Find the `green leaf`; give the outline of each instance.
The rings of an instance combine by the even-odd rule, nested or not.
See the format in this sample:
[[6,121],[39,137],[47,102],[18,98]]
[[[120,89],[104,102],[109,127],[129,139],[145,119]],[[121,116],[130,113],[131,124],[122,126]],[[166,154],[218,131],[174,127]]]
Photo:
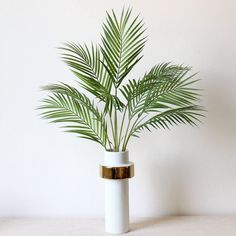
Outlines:
[[90,50],[86,44],[83,46],[79,44],[71,43],[66,43],[64,47],[60,47],[61,50],[65,52],[61,54],[64,62],[70,67],[72,71],[80,80],[80,84],[84,89],[92,94],[97,98],[105,103],[105,111],[111,112],[113,107],[121,111],[124,105],[117,96],[111,94],[112,82],[111,78],[109,74],[103,65],[104,64],[104,60],[101,55],[99,47],[95,47],[92,43]]
[[106,148],[109,141],[107,131],[107,125],[103,114],[101,114],[87,96],[81,93],[76,89],[68,85],[64,84],[53,84],[44,87],[43,89],[49,91],[53,94],[42,101],[43,105],[39,109],[43,109],[42,117],[46,119],[50,119],[52,123],[67,123],[68,125],[61,126],[68,132],[75,133],[84,138],[92,140],[99,143]]
[[172,109],[170,109],[166,111],[153,116],[143,123],[136,126],[132,133],[133,136],[137,133],[144,129],[146,129],[150,131],[151,128],[156,128],[154,129],[161,128],[165,128],[163,129],[169,128],[170,125],[187,124],[189,124],[193,126],[196,126],[196,120],[197,122],[201,121],[197,118],[202,116],[203,108],[199,106],[195,105],[190,105],[192,106],[188,106]]
[[169,63],[163,63],[165,64],[160,64],[152,68],[149,73],[145,74],[143,78],[137,81],[135,80],[129,80],[128,84],[127,84],[120,89],[124,97],[127,101],[127,105],[129,110],[129,118],[132,119],[136,115],[140,116],[144,113],[155,112],[159,112],[172,107],[181,106],[191,105],[193,102],[197,102],[199,99],[199,94],[193,89],[188,87],[197,81],[192,79],[194,75],[188,75],[188,71],[189,73],[191,68],[180,65],[172,65]]
[[130,8],[126,10],[123,9],[121,16],[119,20],[113,10],[111,13],[107,13],[107,17],[106,22],[103,26],[102,44],[101,46],[102,54],[103,54],[106,66],[106,69],[112,78],[115,87],[118,88],[124,79],[135,65],[142,57],[140,54],[143,49],[146,39],[143,35],[144,31],[143,26],[143,21],[138,19],[137,17],[129,23],[130,18],[132,10]]

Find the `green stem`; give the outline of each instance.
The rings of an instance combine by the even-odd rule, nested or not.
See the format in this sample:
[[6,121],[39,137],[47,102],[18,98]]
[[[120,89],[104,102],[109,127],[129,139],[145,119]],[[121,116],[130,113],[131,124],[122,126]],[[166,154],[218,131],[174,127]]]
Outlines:
[[129,119],[128,123],[125,134],[124,139],[123,146],[122,147],[122,151],[125,151],[125,142],[128,132],[131,120]]
[[[109,115],[109,119],[111,127],[113,139],[115,144],[115,137],[113,125],[112,119],[110,113]],[[111,148],[111,150],[112,150],[112,149]]]
[[132,136],[134,129],[136,125],[140,124],[141,121],[146,118],[146,116],[144,117],[140,120],[138,119],[142,116],[140,115],[139,115],[133,124],[127,137],[128,138],[125,138],[122,150],[125,151],[127,147],[127,145],[131,136]]
[[[123,147],[122,150],[125,151],[130,137],[132,132],[133,128],[138,120],[140,118],[138,117],[133,124],[131,128],[128,136],[127,137],[128,132],[126,134],[126,138],[125,136]],[[127,132],[128,130],[128,129],[127,127]]]
[[117,112],[115,109],[114,116],[114,134],[115,138],[114,143],[114,151],[118,151],[117,148],[118,150],[117,136]]
[[[114,117],[114,139],[115,137],[114,142],[114,151],[119,151],[118,140],[118,125],[117,114],[117,110],[115,106]],[[117,87],[115,90],[115,96],[117,96]]]
[[[111,143],[109,138],[107,134],[108,139],[107,137],[107,139],[110,150],[112,150]],[[105,145],[105,148],[107,151],[106,147]]]
[[[106,127],[106,134],[107,140],[106,140],[108,143],[110,150],[112,150],[111,142],[108,134],[107,125]],[[105,145],[105,150],[107,150],[107,142]],[[104,118],[105,118],[105,117],[104,116]]]
[[120,148],[122,134],[123,130],[124,122],[127,109],[127,107],[126,105],[124,112],[121,124],[119,138],[118,145]]

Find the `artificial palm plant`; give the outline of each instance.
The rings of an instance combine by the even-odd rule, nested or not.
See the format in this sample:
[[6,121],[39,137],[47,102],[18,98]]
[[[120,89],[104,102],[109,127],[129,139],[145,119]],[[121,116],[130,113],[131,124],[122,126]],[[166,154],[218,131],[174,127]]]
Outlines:
[[[201,115],[202,109],[197,103],[199,99],[199,90],[194,87],[196,81],[190,67],[168,63],[159,64],[154,66],[139,79],[130,79],[125,81],[125,79],[133,68],[142,58],[141,54],[146,41],[144,25],[143,21],[137,16],[131,20],[132,9],[123,10],[120,17],[117,17],[114,11],[107,13],[106,21],[103,25],[103,32],[101,36],[101,44],[97,45],[91,45],[71,43],[66,43],[60,48],[63,61],[67,64],[78,80],[78,88],[76,88],[64,83],[51,84],[42,88],[49,91],[50,95],[42,101],[42,116],[56,123],[62,123],[64,129],[68,132],[75,133],[80,137],[94,141],[102,145],[104,149],[116,152],[121,151],[125,151],[131,137],[138,137],[140,132],[145,129],[150,130],[160,128],[168,128],[172,125],[185,124],[195,125]],[[85,90],[86,94],[82,91]]]
[[138,16],[131,20],[131,9],[123,10],[119,19],[114,12],[107,13],[106,21],[103,25],[103,30],[101,44],[89,46],[85,44],[66,43],[60,48],[63,61],[68,65],[78,80],[78,89],[65,83],[51,84],[42,88],[50,93],[48,97],[41,102],[42,116],[54,123],[62,123],[65,130],[76,134],[80,137],[94,141],[102,145],[106,151],[101,169],[101,177],[106,179],[105,184],[105,219],[106,231],[112,233],[126,233],[129,229],[129,213],[128,178],[133,177],[133,163],[129,162],[127,146],[131,137],[138,137],[140,132],[145,129],[168,128],[172,125],[185,124],[195,125],[202,113],[202,108],[198,105],[200,93],[194,86],[197,81],[192,73],[190,67],[168,63],[159,64],[154,66],[140,78],[125,80],[133,68],[142,58],[141,54],[146,41],[144,23]]

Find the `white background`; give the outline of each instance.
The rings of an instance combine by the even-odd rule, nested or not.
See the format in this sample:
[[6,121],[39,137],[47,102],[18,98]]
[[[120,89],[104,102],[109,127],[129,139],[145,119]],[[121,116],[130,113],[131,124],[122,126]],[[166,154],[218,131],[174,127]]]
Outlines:
[[92,41],[99,42],[99,37],[106,10],[114,9],[119,12],[124,5],[133,7],[135,15],[140,12],[148,28],[149,40],[144,51],[145,56],[133,71],[132,78],[137,78],[156,63],[169,61],[187,64],[193,66],[195,72],[200,71],[198,77],[203,79],[199,85],[205,90],[202,104],[206,106],[208,112],[203,124],[196,128],[181,126],[168,131],[143,132],[141,139],[133,139],[129,145],[130,155],[136,166],[136,176],[130,182],[130,207],[132,216],[156,216],[170,214],[236,214],[236,71],[236,2],[232,0],[145,0],[121,1],[101,0],[97,1],[63,0],[22,0],[18,1],[8,0],[0,0],[0,168],[0,217],[95,217],[103,215],[103,183],[98,174],[98,166],[103,156],[102,148],[85,140],[78,139],[72,134],[63,133],[58,127],[40,119],[35,108],[39,105],[39,101],[44,95],[38,87],[53,82],[61,81],[75,85],[75,78],[60,60],[56,47],[65,41],[88,42]]

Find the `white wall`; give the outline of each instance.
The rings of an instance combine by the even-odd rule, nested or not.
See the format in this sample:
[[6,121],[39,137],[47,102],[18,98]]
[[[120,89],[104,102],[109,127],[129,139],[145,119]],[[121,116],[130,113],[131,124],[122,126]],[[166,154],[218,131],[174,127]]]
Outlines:
[[205,90],[203,103],[208,109],[207,117],[199,129],[181,126],[168,131],[144,132],[141,139],[133,140],[129,147],[131,159],[136,163],[136,176],[130,183],[131,216],[156,216],[168,214],[229,214],[236,213],[236,95],[236,72],[235,68],[236,50],[236,4],[234,0],[148,0],[118,1],[102,0],[98,1],[62,0],[43,0],[39,1],[25,0],[16,1],[10,0],[0,0],[0,134],[0,216],[9,217],[45,216],[50,217],[94,217],[103,215],[103,182],[98,176],[98,164],[102,160],[103,150],[95,144],[75,138],[72,134],[63,133],[59,128],[40,119],[35,109],[43,95],[39,87],[51,82],[62,81],[73,84],[75,79],[59,58],[56,47],[65,41],[98,41],[106,9],[121,10],[123,4],[133,6],[135,13],[141,13],[148,28],[149,40],[144,51],[144,58],[135,69],[133,75],[137,77],[156,63],[170,61],[192,65],[202,79],[201,85]]

